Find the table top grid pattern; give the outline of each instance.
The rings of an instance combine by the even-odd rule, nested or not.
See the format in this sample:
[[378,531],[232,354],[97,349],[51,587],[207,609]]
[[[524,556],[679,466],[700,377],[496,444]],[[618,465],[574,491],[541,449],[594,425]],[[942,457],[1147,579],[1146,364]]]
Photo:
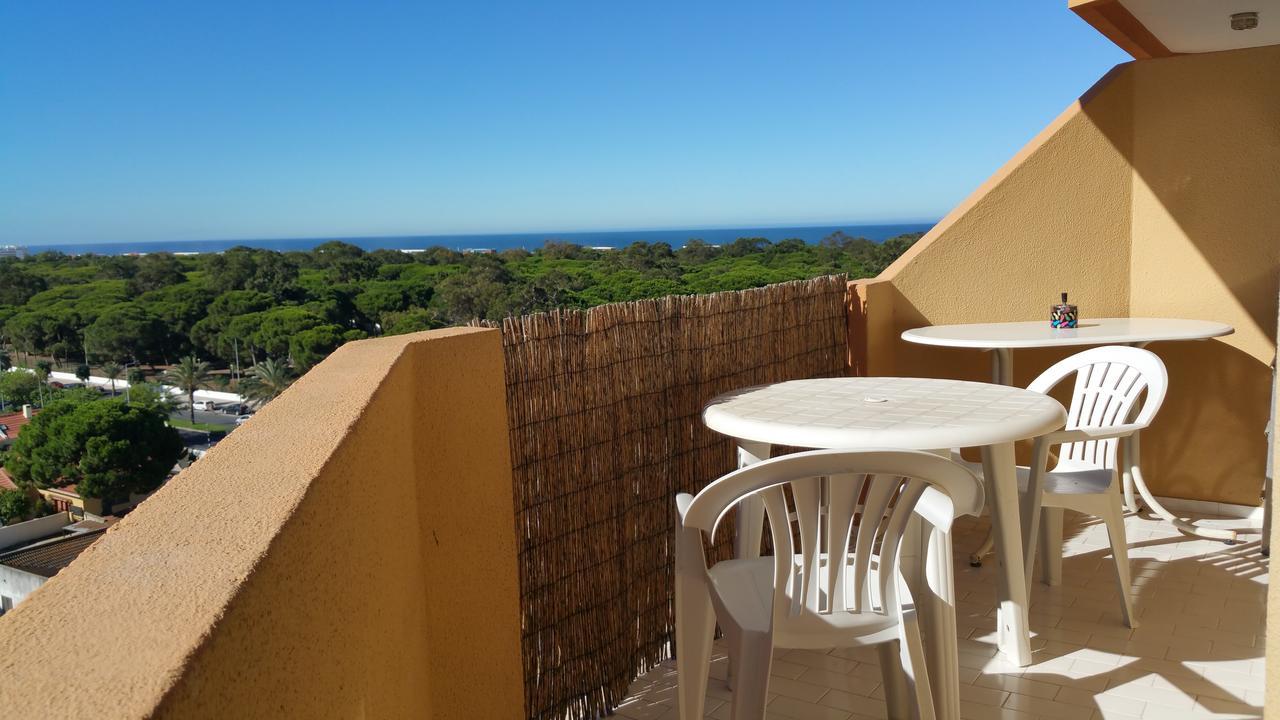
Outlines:
[[1032,436],[1060,427],[1066,415],[1061,405],[1047,396],[1017,388],[963,381],[917,378],[837,378],[794,381],[741,390],[718,397],[705,407],[704,418],[710,428],[743,439],[806,447],[838,447],[883,446],[929,449],[1005,442]]

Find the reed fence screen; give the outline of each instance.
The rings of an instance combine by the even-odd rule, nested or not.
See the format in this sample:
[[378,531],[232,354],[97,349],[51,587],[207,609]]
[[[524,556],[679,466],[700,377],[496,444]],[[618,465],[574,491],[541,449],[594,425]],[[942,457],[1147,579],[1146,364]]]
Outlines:
[[[715,395],[738,388],[792,379],[845,375],[847,350],[846,281],[841,277],[827,277],[754,289],[700,296],[680,296],[510,318],[501,323],[504,341],[522,603],[522,644],[528,717],[538,720],[586,720],[605,716],[623,699],[631,680],[671,655],[674,633],[672,567],[676,493],[694,492],[737,465],[732,442],[702,426],[700,410]],[[717,552],[727,555],[731,525],[717,544]]]

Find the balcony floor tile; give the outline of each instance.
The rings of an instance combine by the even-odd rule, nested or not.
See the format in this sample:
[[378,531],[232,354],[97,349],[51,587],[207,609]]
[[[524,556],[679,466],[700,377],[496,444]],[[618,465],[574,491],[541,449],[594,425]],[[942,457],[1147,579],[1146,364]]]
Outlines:
[[[1260,718],[1268,562],[1258,553],[1258,531],[1243,534],[1238,545],[1188,537],[1144,513],[1126,518],[1139,629],[1131,631],[1121,623],[1110,555],[1104,529],[1097,521],[1067,512],[1062,586],[1050,588],[1035,581],[1030,612],[1034,663],[1026,668],[1013,668],[995,655],[993,604],[996,575],[994,562],[977,569],[968,567],[966,554],[982,540],[988,526],[986,517],[958,520],[955,535],[955,559],[961,656],[962,716],[967,720],[990,718]],[[819,651],[780,651],[767,716],[773,718],[866,718],[885,717],[875,651]],[[636,681],[619,713],[628,718],[676,720],[674,662],[668,661]],[[724,645],[717,643],[706,717],[728,718],[731,693],[724,683]]]

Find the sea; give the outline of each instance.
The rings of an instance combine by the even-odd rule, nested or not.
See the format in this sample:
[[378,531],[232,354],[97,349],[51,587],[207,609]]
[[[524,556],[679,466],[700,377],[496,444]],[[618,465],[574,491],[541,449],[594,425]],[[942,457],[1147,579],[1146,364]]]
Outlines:
[[800,239],[814,244],[837,231],[878,242],[906,233],[927,232],[934,222],[892,224],[857,224],[677,229],[492,234],[422,235],[371,237],[353,237],[335,236],[277,239],[245,239],[47,244],[25,246],[26,253],[57,251],[69,254],[124,255],[164,252],[185,254],[216,253],[238,246],[280,251],[305,251],[325,242],[338,240],[356,245],[370,251],[378,249],[419,250],[437,246],[464,251],[491,250],[498,251],[514,248],[537,249],[549,241],[566,242],[589,247],[620,248],[637,241],[664,242],[676,248],[695,238],[716,245],[728,244],[741,237],[763,237],[775,242],[787,239]]

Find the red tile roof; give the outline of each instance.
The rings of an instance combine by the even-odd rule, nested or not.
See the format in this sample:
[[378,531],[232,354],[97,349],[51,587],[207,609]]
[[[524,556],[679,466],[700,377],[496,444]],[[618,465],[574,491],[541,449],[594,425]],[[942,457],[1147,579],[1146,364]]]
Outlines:
[[0,430],[0,440],[17,438],[21,431],[21,428],[30,422],[20,411],[19,413],[0,415],[0,425],[6,429]]
[[0,467],[0,490],[13,490],[18,488],[15,482],[3,467]]
[[79,498],[80,497],[77,491],[77,484],[73,483],[45,488],[45,490]]

